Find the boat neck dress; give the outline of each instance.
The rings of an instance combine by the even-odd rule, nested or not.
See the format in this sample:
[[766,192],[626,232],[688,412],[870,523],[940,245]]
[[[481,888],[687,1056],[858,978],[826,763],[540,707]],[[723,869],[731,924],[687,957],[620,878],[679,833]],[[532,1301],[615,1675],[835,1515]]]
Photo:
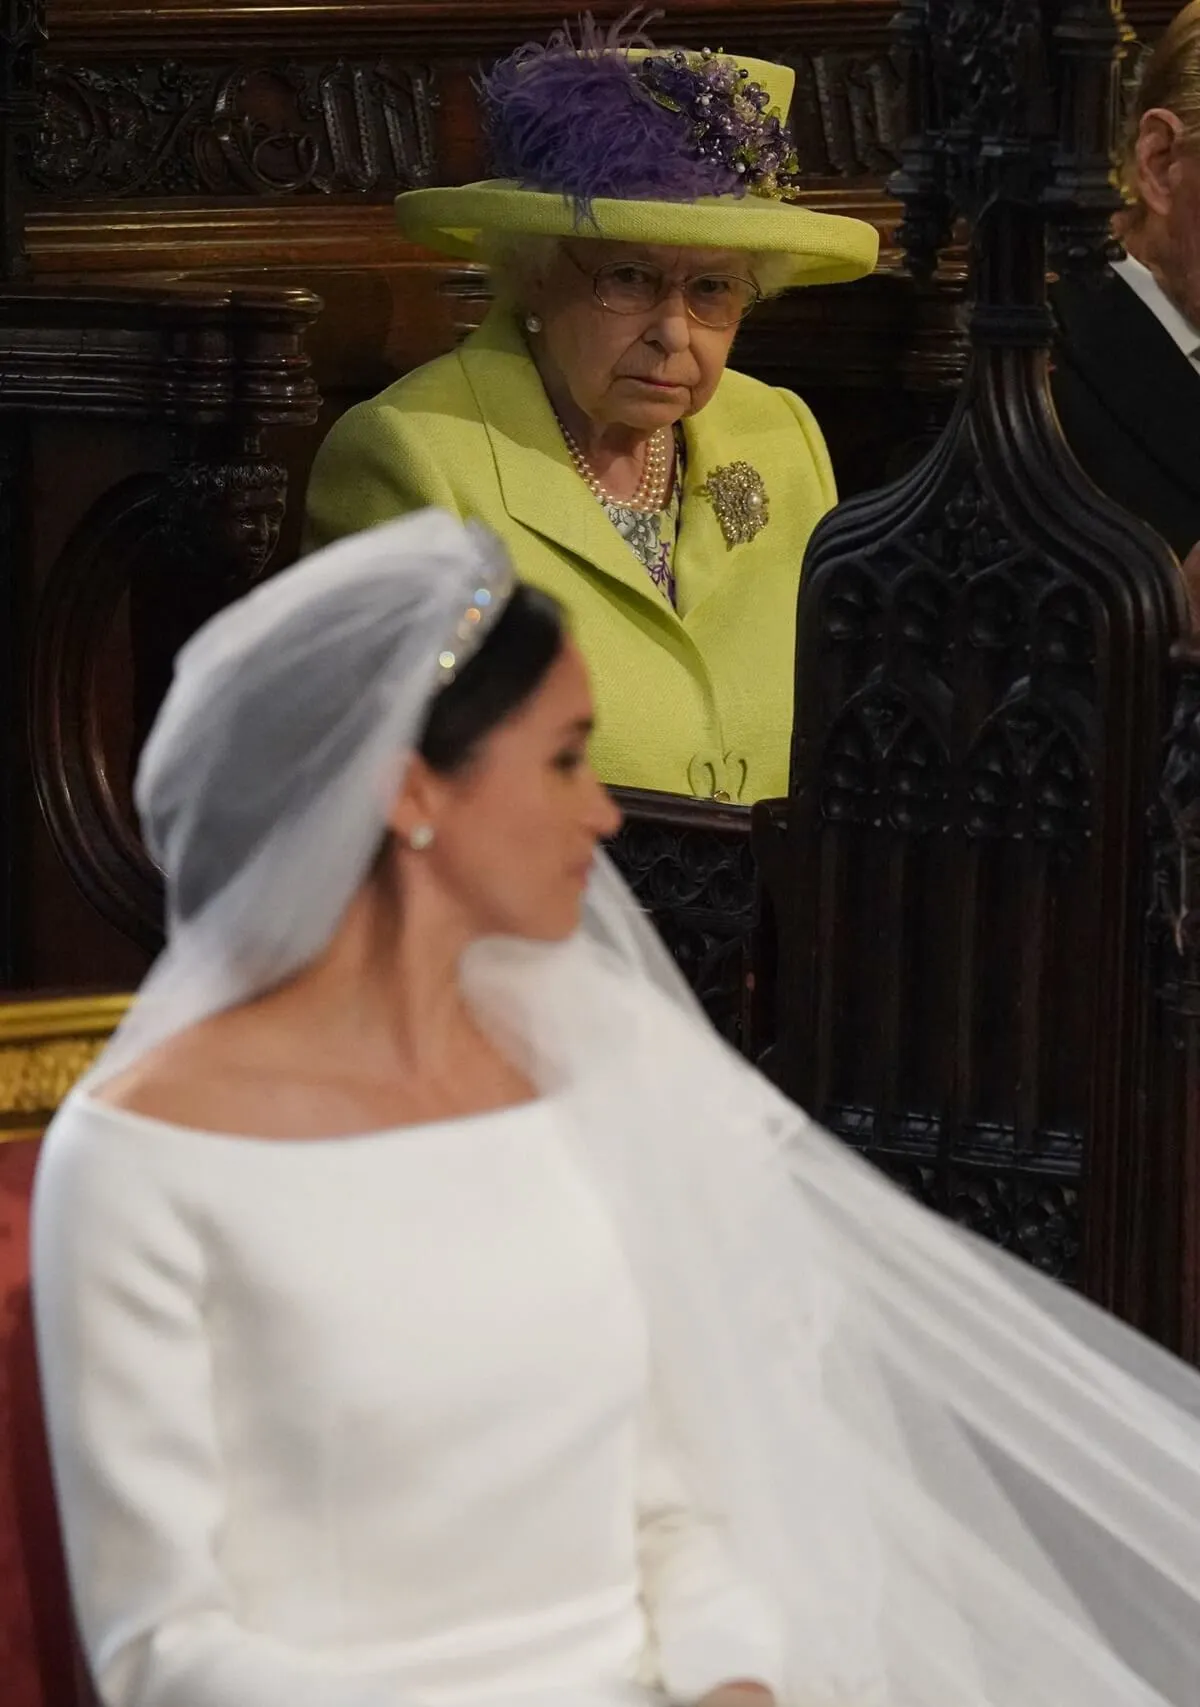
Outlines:
[[654,1393],[653,1350],[634,1281],[600,1195],[575,1157],[565,1103],[554,1098],[482,1115],[347,1137],[279,1141],[201,1132],[122,1111],[77,1091],[63,1107],[45,1142],[34,1201],[34,1296],[47,1419],[73,1592],[87,1655],[106,1707],[447,1707],[484,1701],[584,1707],[646,1689],[685,1703],[734,1678],[778,1686],[781,1643],[770,1610],[729,1559],[718,1521],[692,1498]]

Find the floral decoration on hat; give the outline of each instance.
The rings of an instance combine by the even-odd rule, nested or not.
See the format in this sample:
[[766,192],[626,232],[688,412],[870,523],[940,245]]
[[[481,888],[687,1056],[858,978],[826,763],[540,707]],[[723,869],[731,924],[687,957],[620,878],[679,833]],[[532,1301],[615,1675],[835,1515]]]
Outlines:
[[644,13],[639,6],[606,31],[588,14],[581,18],[574,35],[566,25],[544,44],[528,43],[500,62],[478,85],[494,173],[528,190],[556,191],[572,199],[584,218],[595,199],[692,201],[702,197],[754,195],[783,200],[800,184],[800,164],[785,130],[785,116],[771,106],[769,93],[736,60],[711,50],[655,52],[645,27],[662,13]]
[[783,199],[796,192],[801,182],[800,162],[786,131],[784,115],[770,107],[770,94],[731,58],[707,49],[696,56],[677,49],[667,55],[650,55],[634,65],[634,75],[656,102],[688,119],[692,144],[699,158],[731,174],[735,194],[738,188],[772,199]]

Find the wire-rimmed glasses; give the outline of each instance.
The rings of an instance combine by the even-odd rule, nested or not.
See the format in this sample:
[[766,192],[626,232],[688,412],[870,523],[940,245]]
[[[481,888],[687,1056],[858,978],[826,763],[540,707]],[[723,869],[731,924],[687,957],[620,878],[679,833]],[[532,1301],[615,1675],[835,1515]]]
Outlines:
[[734,274],[706,272],[677,281],[650,263],[637,261],[612,262],[597,269],[588,268],[567,249],[566,253],[577,269],[592,280],[594,295],[603,308],[615,313],[629,315],[651,313],[677,289],[681,289],[687,312],[697,323],[715,329],[727,329],[740,323],[759,301],[762,294],[753,280]]

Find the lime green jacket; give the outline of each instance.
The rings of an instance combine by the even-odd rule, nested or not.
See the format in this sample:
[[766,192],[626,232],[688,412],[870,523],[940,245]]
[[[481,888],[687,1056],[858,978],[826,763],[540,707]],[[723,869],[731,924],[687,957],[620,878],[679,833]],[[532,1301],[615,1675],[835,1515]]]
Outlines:
[[[312,548],[408,511],[432,505],[485,522],[505,540],[520,576],[559,600],[592,674],[598,720],[592,758],[606,783],[745,802],[786,792],[792,712],[796,602],[802,559],[813,526],[835,501],[833,474],[821,434],[808,408],[794,395],[728,371],[706,409],[685,422],[686,480],[674,562],[678,610],[673,610],[573,468],[540,379],[511,315],[496,309],[460,349],[410,373],[373,400],[352,408],[331,430],[316,459],[308,492],[307,543]],[[712,503],[700,491],[710,473],[740,460],[750,463],[766,482],[769,524],[750,542],[728,547]]]

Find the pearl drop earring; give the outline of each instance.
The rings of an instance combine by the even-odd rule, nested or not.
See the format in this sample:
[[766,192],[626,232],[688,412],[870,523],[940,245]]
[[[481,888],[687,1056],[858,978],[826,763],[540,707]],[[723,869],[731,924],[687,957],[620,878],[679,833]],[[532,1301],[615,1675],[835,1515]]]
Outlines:
[[428,849],[433,843],[435,839],[435,832],[432,826],[425,824],[421,824],[414,827],[408,837],[409,847],[416,852],[422,852]]
[[541,332],[543,328],[543,322],[540,316],[534,313],[530,313],[525,316],[524,323],[525,329],[530,335],[535,335]]

